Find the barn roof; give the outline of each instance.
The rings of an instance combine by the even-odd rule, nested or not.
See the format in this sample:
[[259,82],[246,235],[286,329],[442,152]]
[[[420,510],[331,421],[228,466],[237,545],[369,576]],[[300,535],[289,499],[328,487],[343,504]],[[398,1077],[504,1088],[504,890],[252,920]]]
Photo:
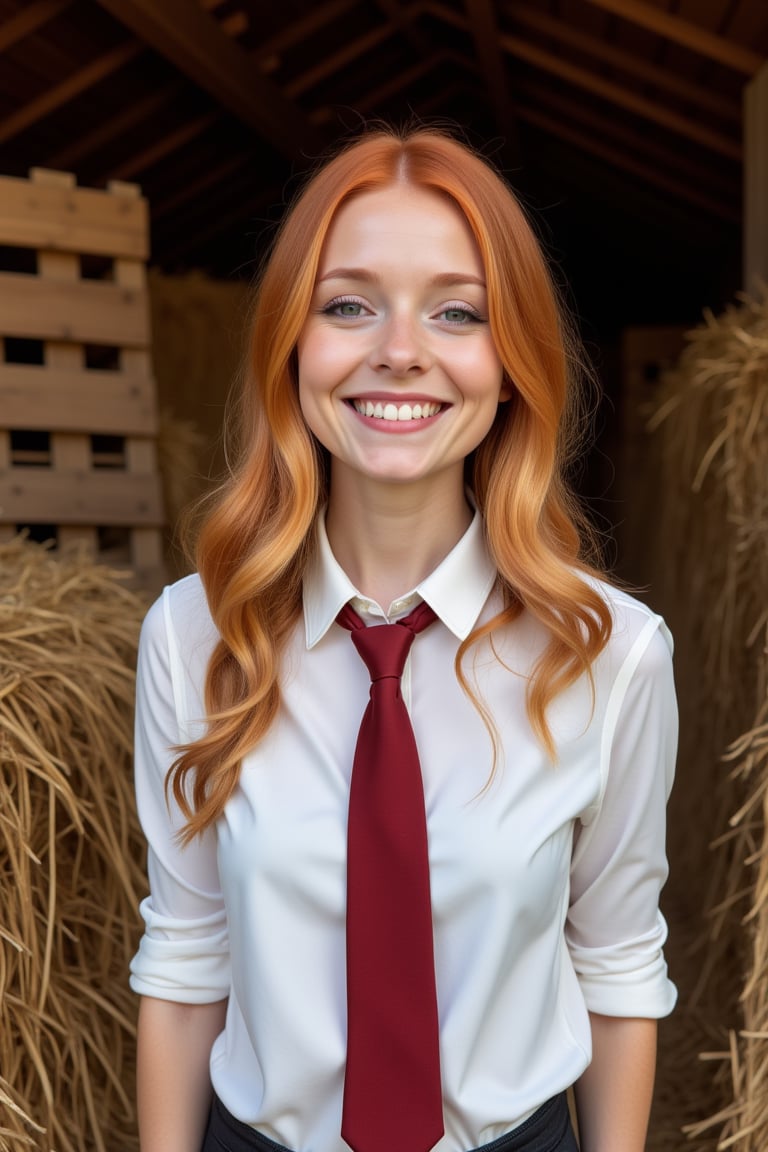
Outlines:
[[411,115],[456,121],[497,160],[556,232],[561,218],[574,250],[586,261],[598,230],[611,227],[637,237],[626,257],[657,262],[664,247],[720,258],[729,290],[735,280],[741,195],[743,89],[768,56],[768,5],[759,0],[280,0],[0,0],[0,172],[23,176],[32,165],[73,171],[81,184],[100,186],[111,180],[138,182],[150,202],[154,262],[169,271],[198,266],[216,276],[247,273],[261,241],[301,173],[340,135],[377,116],[401,122]]

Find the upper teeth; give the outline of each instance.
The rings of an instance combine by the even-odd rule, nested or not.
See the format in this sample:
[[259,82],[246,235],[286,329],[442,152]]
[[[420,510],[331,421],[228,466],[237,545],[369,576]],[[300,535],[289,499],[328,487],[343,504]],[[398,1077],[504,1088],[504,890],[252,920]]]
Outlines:
[[352,400],[353,405],[356,411],[368,417],[396,421],[406,421],[422,419],[435,415],[440,411],[441,404],[432,402],[425,402],[412,404],[406,403],[399,404],[367,401],[361,400]]

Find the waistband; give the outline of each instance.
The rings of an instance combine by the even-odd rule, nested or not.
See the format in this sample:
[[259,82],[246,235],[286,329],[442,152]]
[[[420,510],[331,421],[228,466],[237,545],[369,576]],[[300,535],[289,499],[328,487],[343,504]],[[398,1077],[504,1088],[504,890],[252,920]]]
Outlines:
[[[566,1094],[561,1093],[548,1101],[514,1130],[471,1152],[579,1152],[571,1125]],[[205,1140],[201,1152],[287,1152],[291,1151],[262,1133],[232,1116],[219,1099],[214,1097]]]

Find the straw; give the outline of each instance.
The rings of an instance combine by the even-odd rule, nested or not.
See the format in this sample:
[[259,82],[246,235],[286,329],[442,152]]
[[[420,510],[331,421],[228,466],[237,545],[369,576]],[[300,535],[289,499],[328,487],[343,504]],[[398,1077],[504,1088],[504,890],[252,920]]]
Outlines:
[[134,671],[139,624],[146,606],[137,594],[128,590],[121,575],[100,566],[82,554],[58,556],[19,537],[0,548],[0,912],[0,1148],[5,1152],[39,1149],[43,1152],[134,1152],[137,1147],[133,1097],[135,1066],[135,1003],[127,985],[127,967],[140,935],[137,906],[145,890],[144,851],[134,807],[131,766]]

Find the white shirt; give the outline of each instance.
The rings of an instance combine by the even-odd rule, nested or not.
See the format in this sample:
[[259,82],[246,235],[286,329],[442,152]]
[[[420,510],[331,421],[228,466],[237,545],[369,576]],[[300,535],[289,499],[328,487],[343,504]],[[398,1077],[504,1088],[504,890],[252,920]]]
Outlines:
[[[671,1012],[676,996],[661,952],[667,931],[657,903],[666,875],[664,820],[677,742],[670,636],[662,620],[629,595],[600,584],[615,621],[611,640],[594,665],[595,700],[584,677],[555,699],[547,712],[560,757],[553,766],[530,729],[525,707],[526,679],[548,637],[528,613],[494,635],[495,656],[486,641],[471,649],[464,666],[495,721],[500,746],[491,785],[492,745],[480,716],[455,679],[454,658],[459,642],[500,607],[478,515],[465,535],[433,573],[389,609],[393,619],[424,598],[439,617],[413,644],[402,686],[420,751],[428,826],[445,1127],[437,1152],[462,1152],[498,1138],[579,1077],[591,1058],[588,1010],[608,1015],[659,1017]],[[347,1152],[340,1131],[346,1036],[345,961],[345,847],[348,785],[359,724],[370,692],[367,670],[335,615],[347,600],[371,623],[386,617],[380,606],[362,600],[333,557],[321,523],[316,561],[305,582],[304,612],[285,654],[281,712],[264,739],[244,760],[239,785],[214,829],[182,850],[174,839],[182,818],[165,807],[164,781],[176,744],[202,732],[204,670],[216,636],[199,579],[193,575],[168,588],[146,617],[140,646],[136,736],[138,810],[149,842],[150,896],[141,904],[146,930],[132,965],[131,986],[140,994],[195,1004],[229,998],[225,1030],[212,1047],[212,1085],[230,1113],[296,1152]]]

